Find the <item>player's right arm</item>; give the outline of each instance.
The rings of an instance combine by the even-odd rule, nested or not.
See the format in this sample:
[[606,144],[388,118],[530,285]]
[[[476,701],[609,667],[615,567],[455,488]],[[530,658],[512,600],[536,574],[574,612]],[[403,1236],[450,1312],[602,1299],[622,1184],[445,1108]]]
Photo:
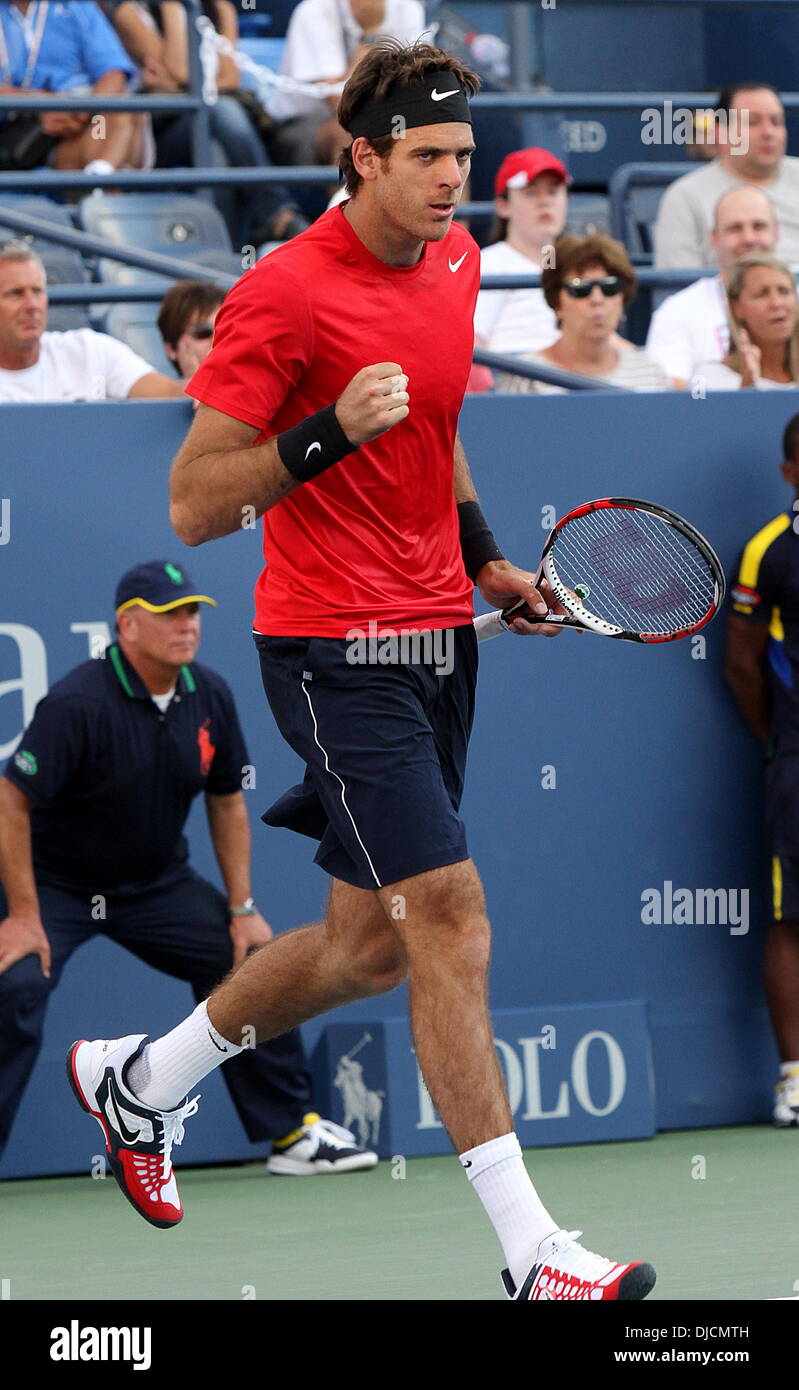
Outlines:
[[[284,464],[279,444],[291,431],[255,444],[259,429],[205,404],[200,404],[187,438],[175,459],[170,476],[170,521],[179,538],[191,547],[237,531],[251,514],[262,515],[302,484]],[[385,362],[367,366],[356,374],[335,403],[335,417],[342,432],[355,448],[378,437],[409,414],[407,380],[398,364]]]
[[39,956],[43,975],[50,977],[50,946],[42,924],[33,867],[30,824],[31,800],[6,777],[0,777],[0,877],[8,903],[8,915],[0,924],[0,974],[26,955],[35,954]]

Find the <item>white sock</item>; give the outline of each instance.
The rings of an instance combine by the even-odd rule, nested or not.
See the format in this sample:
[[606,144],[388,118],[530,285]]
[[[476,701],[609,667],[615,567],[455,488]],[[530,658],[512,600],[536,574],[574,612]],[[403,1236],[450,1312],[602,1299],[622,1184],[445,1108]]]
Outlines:
[[460,1161],[481,1201],[502,1245],[511,1277],[518,1288],[533,1266],[540,1242],[559,1228],[541,1202],[524,1165],[521,1148],[516,1135],[511,1133],[480,1145],[460,1155]]
[[789,1061],[781,1063],[780,1072],[781,1077],[784,1078],[795,1072],[799,1072],[799,1061]]
[[205,1000],[191,1015],[168,1034],[149,1044],[132,1065],[128,1074],[128,1083],[135,1096],[146,1105],[159,1110],[175,1109],[198,1081],[231,1057],[244,1049],[224,1038],[210,1023]]

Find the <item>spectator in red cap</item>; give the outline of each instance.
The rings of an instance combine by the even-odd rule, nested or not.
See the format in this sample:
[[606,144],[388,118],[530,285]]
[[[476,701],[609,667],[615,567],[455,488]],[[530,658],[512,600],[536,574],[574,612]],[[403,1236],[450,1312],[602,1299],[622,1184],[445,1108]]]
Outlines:
[[[497,216],[490,245],[480,253],[482,274],[529,274],[539,271],[547,262],[545,254],[562,232],[566,221],[568,173],[562,162],[547,149],[532,147],[510,153],[502,162],[495,179],[495,204]],[[476,344],[494,352],[512,354],[535,351],[550,345],[558,334],[555,316],[547,304],[541,289],[482,290],[478,297],[475,315]]]

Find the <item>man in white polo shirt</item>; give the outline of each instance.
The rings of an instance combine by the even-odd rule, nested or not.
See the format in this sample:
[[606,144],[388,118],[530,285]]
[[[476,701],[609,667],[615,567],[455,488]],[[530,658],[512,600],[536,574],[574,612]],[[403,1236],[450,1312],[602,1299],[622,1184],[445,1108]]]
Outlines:
[[0,247],[0,403],[55,402],[84,400],[183,397],[184,382],[159,373],[127,346],[109,335],[86,328],[64,332],[46,332],[48,302],[45,269],[39,257],[24,243],[9,242]]
[[729,345],[729,330],[726,298],[722,278],[731,265],[742,256],[754,251],[773,252],[779,236],[779,229],[772,205],[763,190],[747,185],[738,185],[721,196],[716,206],[711,238],[721,273],[713,277],[704,277],[666,299],[652,316],[646,347],[648,355],[662,367],[676,388],[686,388],[698,363],[723,360]]
[[[495,178],[495,205],[499,223],[497,239],[480,253],[482,275],[533,274],[542,269],[542,256],[562,233],[566,222],[568,173],[562,162],[547,149],[530,147],[510,153],[503,161]],[[477,345],[500,354],[516,354],[537,351],[552,344],[558,334],[556,319],[540,288],[512,290],[482,290],[478,296],[474,320]]]

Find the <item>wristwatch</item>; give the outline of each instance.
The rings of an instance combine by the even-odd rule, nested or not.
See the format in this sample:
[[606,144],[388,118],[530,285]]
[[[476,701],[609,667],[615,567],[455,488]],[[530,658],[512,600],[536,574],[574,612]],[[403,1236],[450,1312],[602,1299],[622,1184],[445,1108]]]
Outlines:
[[229,908],[229,914],[231,918],[238,918],[251,916],[255,915],[257,910],[254,901],[253,897],[249,897],[239,906]]

